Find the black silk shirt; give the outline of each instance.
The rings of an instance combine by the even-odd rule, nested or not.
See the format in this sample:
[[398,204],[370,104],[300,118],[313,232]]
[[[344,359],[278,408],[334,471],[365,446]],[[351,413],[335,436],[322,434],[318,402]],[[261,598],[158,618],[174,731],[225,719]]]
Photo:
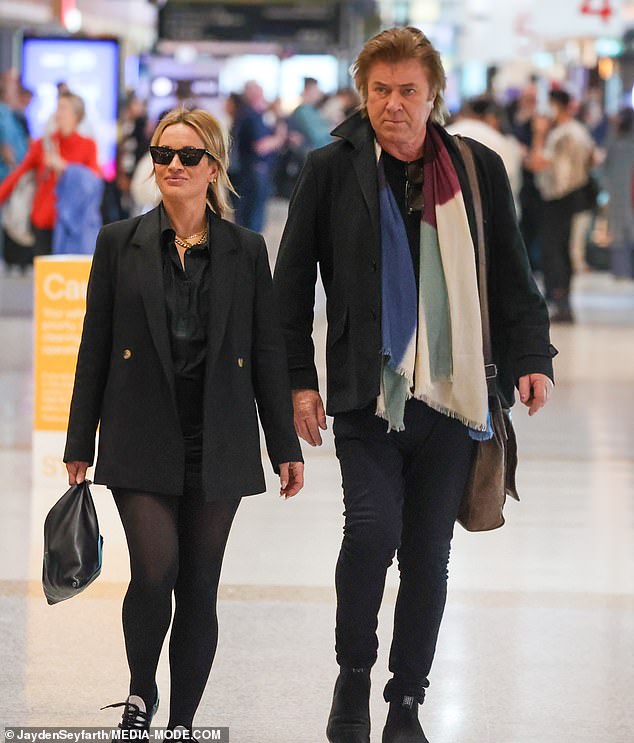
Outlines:
[[386,179],[393,193],[397,205],[404,221],[413,263],[414,271],[417,285],[419,281],[420,247],[420,232],[421,214],[420,210],[408,213],[406,202],[407,162],[399,160],[383,149],[382,156]]
[[174,366],[176,399],[181,426],[186,439],[202,436],[203,412],[203,397],[209,312],[209,283],[210,257],[208,244],[192,247],[185,252],[183,269],[174,240],[175,234],[165,210],[161,206],[160,213],[164,288],[168,329]]

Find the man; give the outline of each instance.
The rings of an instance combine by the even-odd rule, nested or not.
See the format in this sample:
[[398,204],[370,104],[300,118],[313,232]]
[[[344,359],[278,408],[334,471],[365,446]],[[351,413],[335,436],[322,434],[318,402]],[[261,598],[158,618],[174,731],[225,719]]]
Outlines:
[[544,202],[541,223],[541,245],[543,260],[543,270],[546,298],[554,304],[555,309],[551,318],[552,322],[571,323],[574,319],[569,298],[573,270],[570,245],[573,220],[576,214],[587,209],[585,190],[589,183],[590,170],[594,163],[594,144],[585,126],[572,117],[570,96],[565,90],[552,90],[549,95],[551,105],[553,126],[545,119],[535,119],[533,143],[526,165],[537,174],[536,183]]
[[[0,76],[0,184],[25,157],[29,144],[28,133],[24,131],[17,113],[20,103],[20,87],[15,71],[9,71]],[[18,218],[12,225],[7,213],[4,214],[0,224],[0,257],[7,267],[17,266],[23,273],[32,261],[32,255],[28,247],[16,242],[18,236],[12,226],[20,228],[18,233],[30,232],[26,217],[30,208],[26,198],[29,194],[22,192],[23,207],[12,210]],[[3,211],[0,206],[0,217]]]
[[14,110],[14,114],[28,142],[31,139],[30,126],[25,112],[33,98],[33,92],[20,84],[18,88],[17,95],[16,106]]
[[268,122],[265,117],[267,106],[262,87],[255,81],[250,81],[245,84],[243,95],[244,104],[235,125],[237,136],[236,145],[241,169],[240,194],[236,210],[236,223],[260,233],[264,229],[266,205],[271,191],[272,171],[277,152],[282,148],[286,140],[287,128],[283,122]]
[[[331,743],[370,743],[370,670],[377,657],[377,620],[387,570],[397,550],[400,578],[389,664],[393,675],[383,694],[390,705],[382,743],[423,743],[427,741],[417,716],[424,697],[445,602],[448,558],[453,528],[472,461],[474,439],[488,436],[486,387],[477,291],[473,203],[464,166],[454,142],[441,127],[445,76],[437,51],[417,28],[396,28],[382,32],[365,44],[354,66],[354,79],[364,107],[335,130],[338,141],[310,154],[292,199],[276,267],[275,282],[282,310],[293,392],[296,431],[308,444],[318,446],[327,421],[319,392],[312,339],[314,288],[318,263],[327,296],[328,413],[334,416],[335,445],[342,471],[345,511],[344,537],[336,569],[337,606],[336,653],[340,669],[326,732]],[[472,140],[483,193],[490,281],[491,322],[500,394],[510,405],[516,384],[531,415],[545,404],[551,389],[553,347],[549,345],[547,310],[530,272],[502,162],[496,154]]]
[[523,176],[521,172],[523,156],[522,147],[514,136],[503,134],[503,109],[491,99],[483,96],[469,101],[464,105],[456,119],[451,125],[447,127],[447,132],[453,135],[457,134],[474,139],[490,148],[500,156],[504,164],[516,203],[518,205]]
[[304,88],[301,95],[301,103],[293,112],[289,120],[289,130],[301,137],[301,145],[306,152],[325,145],[331,142],[329,121],[323,116],[318,107],[323,99],[323,95],[315,78],[307,77],[304,81]]
[[[520,214],[520,230],[529,256],[529,260],[534,271],[541,270],[542,264],[540,240],[540,227],[543,208],[543,201],[540,193],[535,183],[535,175],[524,162],[521,175],[522,184],[519,196]],[[512,133],[523,148],[527,151],[531,149],[533,138],[533,122],[537,116],[538,106],[538,78],[532,76],[517,100],[509,104],[508,111]]]
[[23,159],[28,149],[29,141],[28,133],[25,132],[16,113],[19,106],[19,85],[17,79],[9,73],[5,73],[0,83],[0,181],[4,179]]
[[633,175],[634,153],[634,110],[630,108],[622,108],[618,114],[613,138],[607,150],[603,171],[606,189],[610,196],[607,208],[608,231],[612,240],[610,251],[611,270],[614,275],[621,278],[634,279],[634,182]]

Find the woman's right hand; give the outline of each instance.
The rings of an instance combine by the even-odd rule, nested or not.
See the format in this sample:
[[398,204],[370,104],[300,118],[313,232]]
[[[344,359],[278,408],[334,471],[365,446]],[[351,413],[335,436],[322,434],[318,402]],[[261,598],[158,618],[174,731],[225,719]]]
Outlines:
[[280,495],[286,499],[290,498],[297,494],[303,488],[304,482],[304,462],[287,462],[279,464],[280,476]]
[[80,484],[86,480],[86,472],[91,463],[79,461],[66,462],[66,467],[69,479],[69,485],[73,485]]
[[52,150],[47,152],[45,156],[45,163],[47,167],[55,171],[56,174],[61,174],[67,166],[68,164],[61,156],[57,150]]

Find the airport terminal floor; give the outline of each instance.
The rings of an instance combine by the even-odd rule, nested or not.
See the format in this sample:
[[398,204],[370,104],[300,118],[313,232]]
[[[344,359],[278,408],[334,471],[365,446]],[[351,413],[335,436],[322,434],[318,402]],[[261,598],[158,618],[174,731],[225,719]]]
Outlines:
[[[492,533],[468,534],[457,526],[450,565],[449,598],[422,719],[430,743],[632,743],[634,733],[634,282],[620,282],[605,274],[587,274],[576,278],[574,300],[578,323],[552,328],[553,341],[558,348],[555,394],[547,408],[531,419],[517,406],[514,418],[521,452],[518,484],[522,501],[506,505],[507,525]],[[342,526],[340,476],[329,429],[322,449],[306,450],[306,488],[287,503],[276,496],[276,482],[269,469],[269,493],[242,501],[229,542],[222,576],[219,649],[195,725],[229,726],[231,743],[318,743],[325,740],[324,730],[337,669],[333,655],[335,605],[333,579]],[[42,516],[66,487],[61,465],[49,489],[32,486],[32,277],[0,276],[0,628],[0,720],[7,725],[109,726],[118,723],[119,711],[98,708],[126,698],[128,677],[119,617],[129,571],[124,536],[108,490],[92,488],[105,541],[103,574],[79,598],[48,607],[41,591]],[[385,679],[397,575],[393,565],[380,618],[380,655],[372,676],[372,743],[379,743],[387,709],[381,695]],[[153,724],[160,727],[167,722],[169,684],[166,648],[157,671],[162,704]],[[274,203],[268,236],[272,261],[284,217],[284,204]],[[317,312],[317,348],[323,370],[324,301]]]

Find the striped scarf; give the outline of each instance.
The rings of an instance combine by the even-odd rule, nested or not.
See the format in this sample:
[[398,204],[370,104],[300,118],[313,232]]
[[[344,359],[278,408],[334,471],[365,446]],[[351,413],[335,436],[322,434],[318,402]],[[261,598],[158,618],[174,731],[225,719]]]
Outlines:
[[382,341],[383,365],[376,414],[388,421],[388,430],[404,431],[404,412],[407,399],[415,397],[441,413],[459,420],[470,429],[470,435],[476,439],[489,438],[491,433],[488,417],[488,400],[482,344],[482,334],[474,248],[459,180],[448,151],[440,135],[433,125],[428,125],[423,156],[423,204],[420,234],[420,272],[418,293],[405,226],[393,194],[386,180],[382,159],[378,163],[379,198],[382,253]]

